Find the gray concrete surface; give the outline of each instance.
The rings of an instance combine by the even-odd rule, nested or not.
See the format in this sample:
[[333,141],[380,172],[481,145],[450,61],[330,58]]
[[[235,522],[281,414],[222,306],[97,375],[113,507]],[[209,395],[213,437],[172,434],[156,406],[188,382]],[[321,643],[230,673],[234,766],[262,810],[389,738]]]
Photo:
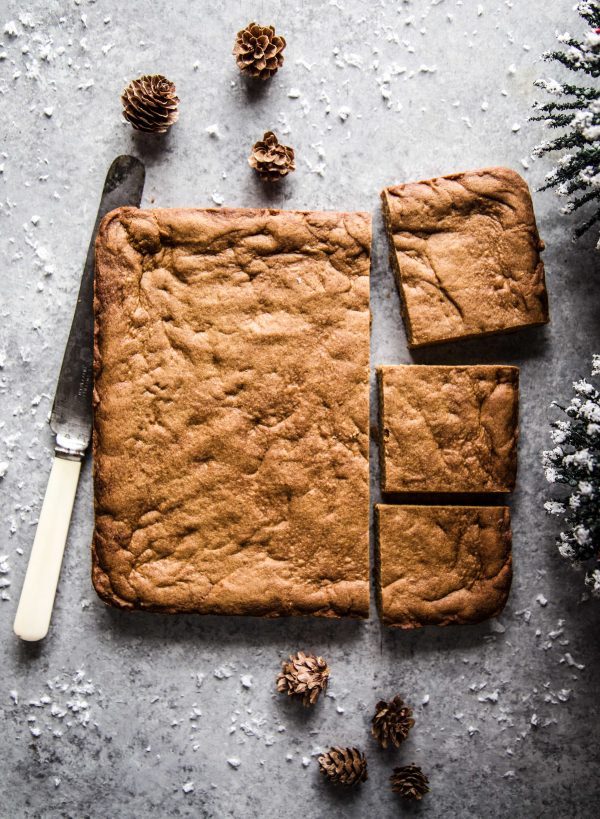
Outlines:
[[[578,28],[572,0],[457,2],[453,0],[342,0],[222,3],[131,0],[127,3],[0,0],[0,166],[1,321],[0,326],[0,460],[8,464],[0,485],[5,601],[0,600],[0,816],[17,817],[235,817],[241,819],[343,817],[593,817],[600,814],[598,726],[599,603],[583,599],[581,580],[553,550],[553,525],[541,507],[547,493],[538,454],[547,444],[548,403],[569,394],[571,380],[589,373],[592,352],[600,352],[598,259],[591,237],[574,247],[554,194],[533,194],[544,240],[553,322],[544,329],[408,354],[382,230],[377,194],[383,185],[493,163],[515,167],[537,188],[549,163],[526,160],[544,129],[528,121],[536,76],[556,74],[536,59],[560,31]],[[231,205],[374,210],[372,362],[504,362],[522,366],[520,480],[513,499],[515,576],[510,602],[499,620],[476,627],[394,634],[382,629],[374,613],[367,623],[128,615],[109,610],[96,598],[89,581],[92,519],[90,463],[80,484],[51,632],[41,646],[20,645],[10,629],[50,465],[52,441],[46,422],[104,173],[115,154],[131,151],[147,162],[146,205]],[[175,81],[181,98],[181,120],[164,139],[139,138],[120,119],[119,92],[141,72],[162,72]],[[241,81],[230,52],[236,30],[253,18],[275,25],[288,39],[285,66],[271,83],[256,90]],[[324,654],[332,666],[331,696],[305,712],[273,693],[280,660],[299,647]],[[251,143],[270,127],[297,150],[298,172],[273,192],[263,190],[245,163]],[[401,751],[384,753],[368,737],[369,718],[376,698],[400,692],[415,706],[417,725]],[[332,791],[319,777],[315,754],[331,743],[359,745],[368,752],[370,779],[357,793]],[[415,761],[430,774],[431,791],[419,806],[401,806],[386,785],[392,765]],[[376,461],[373,457],[373,498],[378,499]]]

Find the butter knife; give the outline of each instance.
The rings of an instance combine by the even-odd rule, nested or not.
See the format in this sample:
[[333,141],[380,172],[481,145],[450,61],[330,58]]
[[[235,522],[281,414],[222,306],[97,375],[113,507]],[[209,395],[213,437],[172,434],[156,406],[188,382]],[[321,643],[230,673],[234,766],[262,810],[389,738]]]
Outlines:
[[95,251],[95,239],[100,222],[107,213],[120,206],[140,206],[145,177],[144,164],[133,156],[121,155],[114,160],[108,171],[84,267],[74,316],[63,359],[50,418],[50,426],[56,437],[55,454],[14,622],[14,633],[26,642],[42,640],[48,632],[82,461],[91,439],[92,423],[93,356],[94,330],[93,305]]

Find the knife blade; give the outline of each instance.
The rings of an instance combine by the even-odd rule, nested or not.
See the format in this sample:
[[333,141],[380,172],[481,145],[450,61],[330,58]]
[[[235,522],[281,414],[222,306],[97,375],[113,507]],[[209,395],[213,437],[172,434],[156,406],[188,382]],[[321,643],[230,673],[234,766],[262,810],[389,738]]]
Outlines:
[[62,363],[50,419],[50,426],[56,437],[56,454],[68,458],[83,458],[91,438],[92,412],[94,320],[93,315],[94,262],[94,248],[97,231],[102,218],[114,208],[127,205],[140,206],[145,176],[144,164],[133,156],[121,155],[114,160],[108,171],[86,259],[74,316]]
[[15,634],[26,641],[38,641],[47,635],[82,462],[90,441],[92,428],[93,352],[94,319],[93,315],[95,240],[99,225],[104,216],[119,206],[140,206],[145,178],[144,164],[133,156],[121,155],[113,161],[107,174],[85,262],[74,316],[63,359],[50,418],[50,427],[56,436],[55,455],[37,527],[14,623]]

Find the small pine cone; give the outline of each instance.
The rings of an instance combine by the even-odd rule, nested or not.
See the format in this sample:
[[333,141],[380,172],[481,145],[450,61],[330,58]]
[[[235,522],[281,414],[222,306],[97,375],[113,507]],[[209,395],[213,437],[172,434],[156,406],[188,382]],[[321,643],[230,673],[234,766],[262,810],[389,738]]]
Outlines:
[[375,713],[372,720],[372,734],[385,750],[390,743],[397,748],[407,737],[410,730],[413,726],[412,709],[404,704],[401,696],[395,696],[391,701],[387,702],[383,700],[377,703]]
[[428,782],[428,778],[417,765],[412,764],[407,766],[394,768],[393,774],[390,778],[391,786],[393,792],[400,794],[403,798],[413,800],[421,800],[422,796],[429,791]]
[[265,80],[271,77],[282,66],[284,58],[282,53],[286,45],[285,38],[275,35],[275,29],[271,26],[263,27],[251,22],[243,29],[238,32],[233,50],[237,64],[242,73]]
[[124,118],[137,130],[149,133],[165,133],[177,120],[179,115],[178,108],[179,99],[176,95],[176,88],[174,84],[162,75],[145,75],[132,81],[122,93],[121,100],[124,110]]
[[273,182],[278,180],[295,170],[294,149],[279,143],[276,135],[272,132],[266,132],[262,140],[255,143],[248,161],[250,165],[260,176],[264,181]]
[[289,660],[282,663],[282,669],[277,679],[277,688],[279,692],[286,692],[290,696],[299,696],[304,706],[314,705],[319,697],[320,693],[326,691],[330,672],[328,665],[322,657],[313,655],[307,655],[299,651],[296,655],[290,655]]
[[332,783],[350,786],[354,786],[366,781],[368,777],[366,757],[356,747],[349,748],[333,747],[318,757],[320,770]]

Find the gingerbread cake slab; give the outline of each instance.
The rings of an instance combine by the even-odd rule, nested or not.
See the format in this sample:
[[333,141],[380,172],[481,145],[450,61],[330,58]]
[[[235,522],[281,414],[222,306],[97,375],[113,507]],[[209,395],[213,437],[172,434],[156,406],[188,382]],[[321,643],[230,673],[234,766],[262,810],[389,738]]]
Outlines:
[[439,366],[402,365],[377,367],[380,426],[381,485],[384,492],[407,493],[427,492],[442,493],[497,493],[513,491],[516,479],[518,427],[519,371],[518,367],[494,365]]
[[101,224],[96,247],[94,437],[95,530],[93,544],[93,583],[105,602],[128,609],[276,616],[288,614],[367,617],[369,604],[368,500],[368,407],[370,215],[362,213],[289,212],[266,210],[139,210],[125,207],[109,214]]
[[409,345],[415,347],[542,324],[549,320],[544,268],[539,254],[544,247],[538,233],[529,188],[520,175],[508,168],[492,167],[387,188],[382,193],[383,209],[393,267],[397,282]]
[[378,604],[383,622],[389,626],[408,629],[429,625],[472,624],[498,615],[505,605],[510,589],[512,574],[510,514],[508,507],[434,506],[394,506],[381,504],[376,506],[377,556],[376,577]]

